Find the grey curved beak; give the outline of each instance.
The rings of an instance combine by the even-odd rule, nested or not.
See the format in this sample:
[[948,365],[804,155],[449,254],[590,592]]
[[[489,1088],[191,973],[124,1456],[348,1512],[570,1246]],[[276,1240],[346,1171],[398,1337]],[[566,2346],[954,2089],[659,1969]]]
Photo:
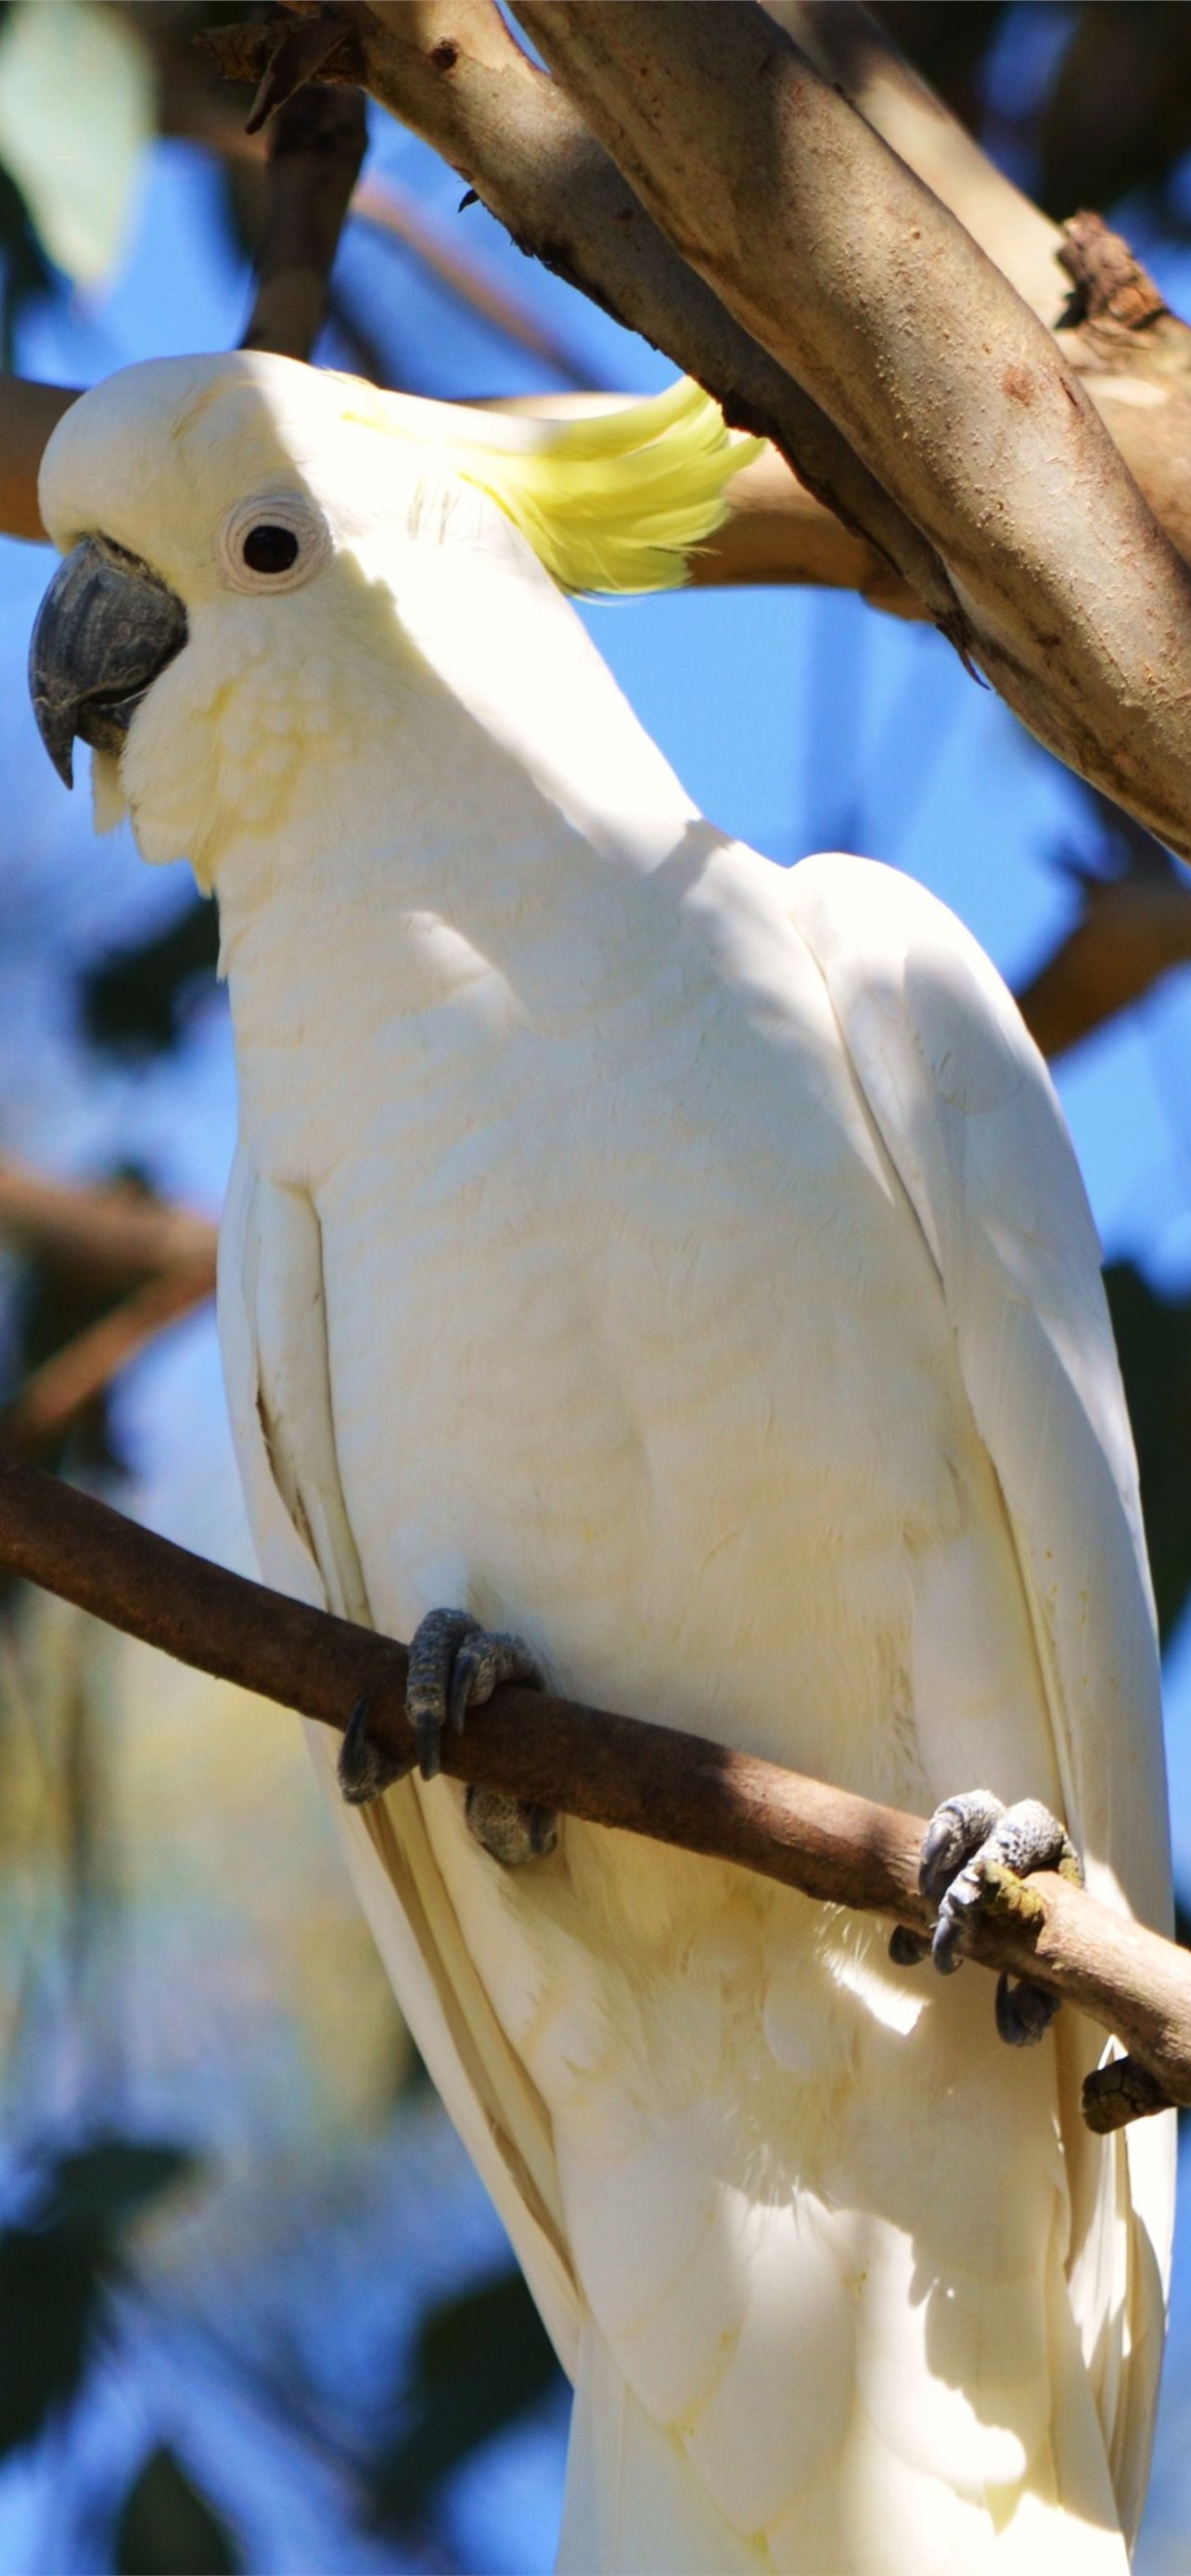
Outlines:
[[120,752],[133,716],[147,689],[186,644],[188,629],[184,605],[147,565],[106,538],[91,535],[81,540],[63,560],[45,594],[33,628],[29,660],[29,687],[38,728],[54,767],[68,789],[73,785],[72,746],[76,735],[100,751]]

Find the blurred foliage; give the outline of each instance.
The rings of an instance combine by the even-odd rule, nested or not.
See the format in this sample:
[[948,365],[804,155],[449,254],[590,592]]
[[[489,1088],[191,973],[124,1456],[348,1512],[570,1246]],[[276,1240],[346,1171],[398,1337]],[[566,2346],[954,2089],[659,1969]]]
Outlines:
[[36,298],[50,291],[55,280],[21,191],[0,162],[0,368],[10,372],[14,363],[14,336],[22,314]]
[[563,2384],[555,2354],[519,2270],[509,2270],[438,2306],[423,2320],[399,2411],[403,2420],[396,2438],[376,2452],[366,2477],[374,2526],[402,2536],[424,2523],[447,2479],[466,2457]]
[[1082,5],[1059,7],[1046,0],[961,0],[961,5],[939,5],[939,0],[873,0],[874,12],[940,95],[1057,221],[1085,206],[1102,212],[1135,191],[1150,219],[1182,237],[1191,232],[1191,201],[1179,184],[1179,166],[1191,143],[1191,10],[1184,0],[1082,0]]
[[75,284],[94,285],[111,271],[123,246],[145,150],[155,128],[155,80],[151,60],[131,14],[86,0],[11,0],[0,28],[0,158],[19,186],[49,257]]
[[214,902],[195,897],[166,928],[104,955],[80,977],[80,1008],[85,1037],[95,1046],[130,1055],[159,1053],[177,1044],[190,1008],[214,986],[219,946],[218,914]]
[[1188,1509],[1188,1459],[1191,1454],[1191,1297],[1169,1297],[1154,1287],[1134,1263],[1120,1260],[1107,1266],[1105,1278],[1138,1455],[1144,1516],[1162,1639],[1168,1641],[1191,1593],[1191,1513]]
[[52,2417],[62,2414],[78,2396],[102,2333],[107,2292],[122,2267],[122,2243],[132,2222],[195,2168],[189,2152],[173,2144],[108,2137],[58,2156],[47,2156],[25,2218],[0,2230],[0,2457],[36,2439]]
[[167,2446],[159,2446],[145,2462],[126,2497],[117,2526],[114,2566],[116,2576],[237,2576],[243,2562],[223,2524]]
[[[0,1372],[0,1406],[11,1401],[40,1366],[64,1350],[96,1321],[122,1304],[128,1293],[125,1285],[98,1282],[85,1268],[65,1260],[28,1254],[14,1262],[8,1305],[3,1368]],[[38,1464],[89,1476],[120,1475],[128,1466],[113,1429],[110,1387],[104,1387],[79,1410],[62,1436],[39,1450]],[[133,1193],[148,1194],[149,1184],[142,1170],[123,1163],[104,1177]]]

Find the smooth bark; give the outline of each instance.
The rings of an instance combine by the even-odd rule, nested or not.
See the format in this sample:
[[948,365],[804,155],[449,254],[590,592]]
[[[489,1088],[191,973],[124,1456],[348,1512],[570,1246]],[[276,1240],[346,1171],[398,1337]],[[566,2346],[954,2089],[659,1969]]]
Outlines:
[[754,339],[810,392],[944,564],[964,611],[975,657],[1034,733],[1183,855],[1191,857],[1191,576],[1150,512],[1057,344],[959,223],[761,10],[728,0],[521,1],[520,20],[670,242]]
[[[921,1934],[932,1919],[916,1883],[923,1821],[688,1734],[510,1687],[442,1742],[443,1769],[458,1780],[481,1782],[608,1828],[638,1833],[756,1871],[823,1901],[874,1911]],[[273,1699],[342,1732],[359,1700],[367,1697],[373,1731],[407,1769],[413,1766],[413,1735],[404,1707],[407,1660],[405,1647],[218,1568],[34,1468],[0,1460],[0,1564],[178,1659]],[[1159,1935],[1110,1913],[1055,1874],[1001,1883],[971,1937],[970,1955],[986,1965],[1033,1977],[1072,2000],[1126,2045],[1131,2069],[1089,2079],[1084,2108],[1092,2127],[1110,2127],[1170,2100],[1191,2102],[1191,1959]]]

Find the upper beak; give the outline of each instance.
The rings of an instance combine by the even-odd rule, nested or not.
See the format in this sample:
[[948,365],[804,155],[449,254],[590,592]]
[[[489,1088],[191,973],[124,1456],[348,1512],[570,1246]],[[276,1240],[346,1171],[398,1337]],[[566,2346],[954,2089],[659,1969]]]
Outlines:
[[53,765],[68,788],[72,786],[72,744],[76,735],[100,750],[119,753],[134,713],[147,689],[187,642],[187,617],[182,603],[148,566],[104,537],[86,537],[64,558],[46,592],[36,618],[30,646],[29,684],[37,725]]

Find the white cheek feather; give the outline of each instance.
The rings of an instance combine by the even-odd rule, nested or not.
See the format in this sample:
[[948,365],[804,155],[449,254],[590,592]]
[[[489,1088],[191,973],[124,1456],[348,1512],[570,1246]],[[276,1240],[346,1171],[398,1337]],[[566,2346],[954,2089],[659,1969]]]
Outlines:
[[92,753],[91,773],[93,825],[97,835],[104,836],[116,828],[128,814],[128,803],[122,780],[120,758],[94,749]]

